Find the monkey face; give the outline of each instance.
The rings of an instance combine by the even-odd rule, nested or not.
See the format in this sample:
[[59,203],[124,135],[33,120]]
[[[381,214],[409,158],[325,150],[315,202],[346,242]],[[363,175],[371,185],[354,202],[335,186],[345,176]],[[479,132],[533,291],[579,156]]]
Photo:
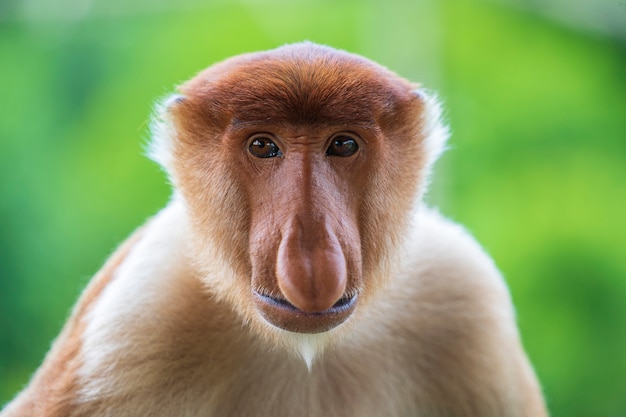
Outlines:
[[398,245],[417,194],[419,180],[426,162],[422,128],[424,99],[414,93],[415,86],[378,65],[357,56],[310,44],[298,44],[267,52],[240,56],[209,68],[180,88],[181,96],[169,102],[168,112],[174,131],[167,146],[173,162],[165,164],[188,207],[194,233],[198,236],[194,257],[201,266],[204,257],[219,257],[233,273],[232,279],[208,270],[204,278],[217,295],[223,294],[251,322],[263,321],[290,332],[311,333],[325,332],[345,322],[385,279],[389,253]]
[[365,180],[357,174],[367,169],[367,144],[374,141],[374,135],[363,129],[360,135],[355,131],[342,131],[342,126],[324,127],[278,126],[261,127],[262,133],[253,133],[246,142],[248,171],[243,182],[256,185],[248,197],[251,208],[250,250],[252,271],[252,288],[257,308],[267,321],[286,330],[300,332],[319,332],[329,330],[342,322],[353,312],[362,288],[362,263],[360,234],[358,221],[360,200]]

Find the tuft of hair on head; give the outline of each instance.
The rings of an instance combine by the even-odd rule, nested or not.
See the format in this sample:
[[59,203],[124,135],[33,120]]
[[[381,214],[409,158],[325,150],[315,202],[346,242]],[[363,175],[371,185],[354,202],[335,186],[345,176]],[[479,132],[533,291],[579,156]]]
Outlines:
[[416,200],[420,202],[424,195],[428,190],[431,176],[434,164],[447,149],[446,143],[450,135],[449,127],[443,121],[443,115],[441,102],[435,93],[422,88],[416,88],[412,92],[424,102],[424,110],[421,121],[423,138],[422,142],[426,160],[423,169],[423,182]]
[[150,130],[151,136],[147,146],[147,156],[162,167],[171,180],[171,176],[173,160],[173,144],[176,131],[170,112],[171,107],[185,99],[181,94],[172,94],[159,101],[155,104],[150,124]]
[[449,127],[443,122],[442,111],[442,107],[439,98],[433,93],[421,88],[413,90],[413,93],[421,99],[425,104],[425,111],[422,117],[422,121],[423,125],[422,129],[424,136],[423,142],[425,151],[428,157],[425,168],[428,173],[436,161],[446,149],[446,144],[450,134]]

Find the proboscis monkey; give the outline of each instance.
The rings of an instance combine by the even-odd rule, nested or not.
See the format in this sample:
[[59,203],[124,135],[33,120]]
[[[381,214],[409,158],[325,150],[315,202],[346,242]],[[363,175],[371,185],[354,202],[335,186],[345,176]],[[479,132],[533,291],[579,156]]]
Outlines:
[[448,137],[436,100],[419,87],[362,57],[307,42],[232,58],[201,72],[158,107],[150,155],[165,168],[175,189],[171,202],[114,253],[83,293],[63,331],[26,389],[3,410],[2,417],[121,417],[302,416],[365,417],[411,416],[538,417],[546,414],[540,389],[520,342],[509,293],[493,262],[464,230],[421,203],[430,169]]

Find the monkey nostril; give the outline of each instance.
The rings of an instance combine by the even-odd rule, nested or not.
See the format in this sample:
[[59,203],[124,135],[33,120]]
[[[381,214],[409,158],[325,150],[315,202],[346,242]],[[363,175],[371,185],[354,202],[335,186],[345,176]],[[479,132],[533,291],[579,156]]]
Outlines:
[[338,300],[333,306],[330,310],[337,311],[337,312],[345,310],[350,308],[355,304],[358,297],[358,295],[353,295],[349,296],[345,296]]
[[258,297],[259,296],[266,301],[272,304],[274,304],[278,307],[287,309],[291,309],[295,311],[299,311],[296,307],[285,299],[257,293]]

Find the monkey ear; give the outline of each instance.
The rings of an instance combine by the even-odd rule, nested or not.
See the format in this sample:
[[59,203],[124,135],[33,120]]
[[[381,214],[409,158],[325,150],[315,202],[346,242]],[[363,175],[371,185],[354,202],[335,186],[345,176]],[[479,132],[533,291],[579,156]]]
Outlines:
[[147,147],[147,156],[161,166],[171,179],[172,172],[173,150],[173,142],[177,133],[171,112],[174,107],[185,101],[185,96],[178,94],[173,94],[156,103],[153,113],[152,119],[150,125],[151,137]]
[[412,90],[413,94],[424,103],[424,110],[422,118],[423,145],[427,156],[427,160],[425,168],[427,173],[431,170],[433,164],[446,149],[445,145],[449,136],[449,130],[442,120],[442,110],[441,105],[436,95],[420,87]]

